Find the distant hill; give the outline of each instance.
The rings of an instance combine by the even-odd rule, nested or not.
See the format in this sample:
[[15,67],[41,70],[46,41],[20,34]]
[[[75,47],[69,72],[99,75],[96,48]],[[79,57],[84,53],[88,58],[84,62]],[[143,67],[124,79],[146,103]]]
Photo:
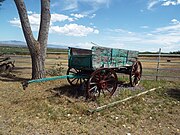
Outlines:
[[[22,41],[12,40],[8,40],[10,41],[0,41],[0,46],[6,46],[19,47],[26,47],[26,43]],[[64,49],[68,49],[68,46],[63,45],[49,44],[48,43],[48,48],[53,48]]]
[[10,41],[0,41],[0,46],[14,46],[15,47],[26,46],[26,43],[22,41],[12,40],[8,40]]

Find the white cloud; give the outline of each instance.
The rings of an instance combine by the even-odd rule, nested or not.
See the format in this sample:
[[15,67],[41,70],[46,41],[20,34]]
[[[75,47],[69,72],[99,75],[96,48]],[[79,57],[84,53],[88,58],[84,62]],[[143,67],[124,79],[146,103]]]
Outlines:
[[94,32],[95,34],[99,34],[99,30],[95,29]]
[[87,15],[83,14],[76,14],[72,13],[71,16],[74,17],[74,20],[79,20],[79,19],[87,17]]
[[73,18],[71,18],[68,16],[62,14],[58,14],[54,13],[55,14],[51,14],[51,20],[52,24],[54,22],[60,22],[68,20],[70,22],[74,21],[73,20]]
[[[37,31],[39,28],[40,18],[40,14],[30,14],[29,16],[28,14],[29,21],[31,25],[31,27],[33,31]],[[17,27],[21,28],[21,24],[19,18],[14,18],[14,19],[9,21],[13,26],[17,26]]]
[[180,24],[180,21],[176,20],[177,19],[172,19],[171,22],[173,24]]
[[159,5],[164,6],[171,6],[169,5],[175,6],[180,4],[180,0],[149,0],[147,5],[147,9],[150,10],[152,10],[154,6],[158,5],[161,6]]
[[20,27],[21,29],[21,26],[19,18],[13,18],[13,20],[8,21],[14,26]]
[[116,29],[109,29],[107,30],[114,33],[123,34],[121,35],[125,34],[128,34],[133,35],[134,33],[130,31],[123,29],[120,28]]
[[77,14],[71,13],[73,14],[69,14],[73,17],[74,17],[74,20],[79,20],[79,19],[87,17],[91,19],[95,17],[97,15],[95,14],[90,15],[84,14],[79,14],[75,13]]
[[60,5],[60,2],[56,1],[53,3],[51,3],[51,7],[56,7]]
[[[70,15],[75,17],[77,18],[72,18],[68,16],[62,14],[58,14],[54,13],[55,14],[51,14],[50,32],[52,33],[65,34],[63,35],[74,36],[86,36],[91,33],[95,34],[99,34],[99,32],[94,26],[93,28],[84,26],[83,25],[79,25],[74,23],[72,24],[68,24],[68,23],[78,19],[81,18],[85,17],[85,15],[77,14],[72,14]],[[29,14],[28,15],[32,30],[33,31],[37,32],[39,30],[40,18],[40,14],[36,14],[36,13],[29,12]],[[13,26],[17,26],[17,27],[21,28],[21,24],[19,18],[15,18],[9,21]],[[58,26],[57,23],[58,22],[62,22],[64,21],[68,21],[66,25],[62,26]]]
[[83,36],[86,36],[91,33],[98,34],[99,32],[99,31],[90,27],[82,26],[84,25],[72,24],[66,24],[66,25],[62,27],[58,26],[51,26],[50,28],[50,32],[53,33],[63,34],[69,36],[81,36],[79,37]]
[[97,14],[91,14],[93,15],[89,16],[90,19],[94,18],[96,15]]
[[[112,0],[70,0],[60,1],[61,0],[57,1],[51,4],[51,7],[60,7],[61,5],[62,9],[63,10],[81,11],[79,10],[83,11],[82,12],[87,14],[91,14],[103,7],[107,7],[108,8]],[[82,5],[85,4],[88,6],[90,7],[87,9],[82,8]]]
[[30,14],[32,15],[28,15],[29,20],[32,26],[33,25],[39,25],[40,19],[40,14]]
[[153,34],[151,33],[147,33],[147,36],[153,36]]
[[72,43],[67,43],[69,44],[65,43],[55,43],[57,44],[61,44],[72,47],[80,48],[87,49],[91,49],[93,45],[94,46],[104,46],[114,48],[124,48],[125,46],[126,45],[116,42],[118,43],[111,43],[110,46],[104,45],[106,44],[94,43],[93,41],[91,42],[86,42]]
[[64,3],[61,2],[62,5],[63,3],[63,10],[77,10],[78,6],[78,1],[76,0],[65,0]]
[[158,32],[165,33],[174,32],[179,33],[180,32],[179,28],[180,30],[180,23],[178,23],[176,24],[164,27],[157,28],[154,32],[157,33]]
[[[180,33],[179,28],[180,30],[180,24],[178,20],[174,19],[172,19],[171,22],[174,22],[169,25],[170,26],[156,28],[152,31],[146,32],[132,32],[123,29],[119,29],[111,30],[110,31],[111,36],[106,37],[107,41],[108,39],[110,43],[115,44],[113,43],[119,44],[117,43],[126,45],[126,48],[139,48],[139,51],[154,51],[153,49],[154,47],[157,51],[159,49],[157,48],[162,48],[162,51],[167,52],[172,51],[176,51],[180,49]],[[149,48],[149,50],[146,50],[146,48]],[[113,32],[113,36],[112,34]]]
[[73,42],[72,44],[68,44],[68,46],[81,48],[86,49],[91,49],[93,45],[92,43],[88,42],[80,43],[82,42],[78,43],[75,44]]
[[34,12],[30,11],[27,11],[28,14],[32,14]]
[[78,19],[86,17],[86,15],[80,14],[76,14],[72,13],[71,16],[78,18]]
[[152,8],[160,2],[160,0],[149,0],[147,7],[148,10],[152,10]]
[[167,1],[163,3],[162,2],[162,6],[163,6],[176,5],[176,2],[172,1]]
[[179,5],[180,4],[180,0],[164,0],[164,3],[163,1],[162,6],[167,6],[174,5],[172,6]]
[[144,26],[140,26],[140,28],[147,29],[150,27],[145,25]]

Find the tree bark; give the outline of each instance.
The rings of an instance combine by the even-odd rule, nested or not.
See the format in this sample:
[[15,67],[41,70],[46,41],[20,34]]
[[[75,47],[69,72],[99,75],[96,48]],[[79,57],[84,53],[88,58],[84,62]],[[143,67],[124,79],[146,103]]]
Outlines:
[[26,8],[24,1],[25,0],[14,0],[17,8],[18,10],[19,15],[23,31],[27,44],[28,47],[30,52],[32,64],[32,79],[44,78],[45,76],[45,61],[47,45],[48,35],[49,28],[50,22],[50,0],[41,0],[41,16],[39,33],[38,40],[35,40],[30,25]]
[[[41,0],[41,15],[40,26],[38,38],[38,42],[39,42],[41,46],[40,45],[41,49],[40,47],[40,54],[42,55],[41,59],[42,57],[42,63],[43,61],[42,65],[45,66],[45,61],[47,48],[48,35],[50,23],[50,17],[51,19],[50,12],[50,0]],[[45,76],[45,67],[44,67],[42,71]]]

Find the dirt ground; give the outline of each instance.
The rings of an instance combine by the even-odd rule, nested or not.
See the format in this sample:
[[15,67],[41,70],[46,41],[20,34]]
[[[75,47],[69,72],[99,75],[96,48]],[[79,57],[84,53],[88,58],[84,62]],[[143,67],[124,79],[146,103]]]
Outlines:
[[[141,92],[152,88],[161,86],[162,88],[144,95],[119,104],[113,107],[98,112],[92,113],[88,112],[89,109],[102,105],[101,101],[96,102],[87,100],[85,98],[85,93],[78,87],[70,87],[66,80],[61,80],[45,82],[44,83],[32,84],[24,91],[22,88],[21,82],[30,78],[30,74],[31,70],[29,65],[19,62],[10,76],[0,75],[0,135],[50,135],[87,135],[85,134],[92,135],[148,135],[180,135],[180,82],[178,81],[151,81],[143,80],[138,88],[124,87],[120,86],[117,90],[115,95],[112,100],[107,99],[107,101],[102,103],[108,103],[120,98],[118,96],[123,99],[134,93]],[[24,58],[22,61],[26,61]]]

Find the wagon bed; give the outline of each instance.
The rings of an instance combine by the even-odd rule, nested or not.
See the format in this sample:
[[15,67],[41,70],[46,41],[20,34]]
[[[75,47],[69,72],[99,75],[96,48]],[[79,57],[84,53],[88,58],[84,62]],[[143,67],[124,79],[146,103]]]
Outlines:
[[95,46],[93,46],[91,50],[75,48],[69,48],[68,61],[68,66],[72,68],[87,70],[95,70],[101,68],[121,68],[125,66],[132,66],[133,64],[137,59],[138,55],[138,51],[127,50],[121,49],[110,48]]

